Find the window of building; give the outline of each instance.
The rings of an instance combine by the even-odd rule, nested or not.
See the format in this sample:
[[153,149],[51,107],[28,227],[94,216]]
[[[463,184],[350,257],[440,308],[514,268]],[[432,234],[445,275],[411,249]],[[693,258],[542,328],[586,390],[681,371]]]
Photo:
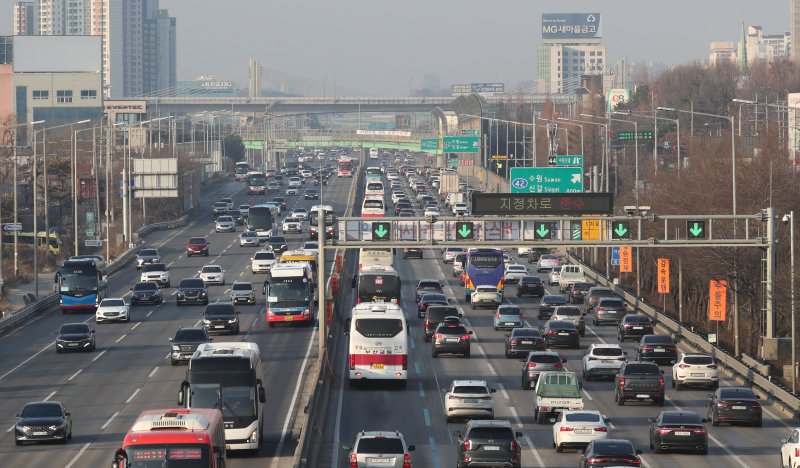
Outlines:
[[73,100],[73,94],[72,90],[57,90],[57,102],[60,103],[71,103]]
[[602,51],[597,51],[597,56],[602,56]]
[[595,51],[591,51],[590,54],[590,56],[595,56],[596,54],[596,52]]
[[96,99],[97,97],[97,91],[95,90],[81,90],[81,99],[83,100],[92,99]]
[[580,56],[585,56],[585,51],[581,51],[580,54]]
[[49,90],[33,90],[32,93],[32,99],[37,100],[44,100],[49,99]]

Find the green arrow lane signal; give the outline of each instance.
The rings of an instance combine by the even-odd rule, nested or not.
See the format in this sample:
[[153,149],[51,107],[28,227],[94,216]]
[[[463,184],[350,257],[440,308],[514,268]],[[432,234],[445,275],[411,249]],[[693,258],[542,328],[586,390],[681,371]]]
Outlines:
[[378,240],[386,240],[390,238],[389,233],[390,235],[391,225],[389,222],[373,222],[372,227],[373,239]]
[[687,222],[687,239],[706,239],[705,228],[705,221],[691,220]]
[[542,222],[534,222],[534,230],[536,239],[551,239],[551,231],[548,223]]
[[474,234],[473,231],[473,222],[457,222],[456,227],[457,239],[460,240],[473,239]]
[[614,222],[612,232],[613,233],[612,238],[615,239],[630,239],[630,233],[629,222]]

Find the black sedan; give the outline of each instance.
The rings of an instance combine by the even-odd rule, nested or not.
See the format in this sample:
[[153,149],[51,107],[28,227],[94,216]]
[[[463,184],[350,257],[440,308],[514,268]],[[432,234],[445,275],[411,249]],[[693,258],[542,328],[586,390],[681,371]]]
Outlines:
[[143,303],[157,304],[161,304],[163,300],[162,294],[158,287],[157,283],[153,281],[143,281],[135,284],[131,291],[130,305],[133,306]]
[[707,407],[707,417],[711,422],[713,426],[717,426],[721,423],[746,423],[758,427],[762,426],[762,408],[758,398],[750,388],[740,387],[722,387],[717,389],[714,393],[709,396]]
[[544,295],[538,309],[538,318],[543,320],[549,319],[552,315],[555,308],[559,306],[567,304],[567,298],[562,295]]
[[282,213],[286,210],[286,201],[284,197],[273,197],[272,202],[278,205],[280,209],[279,211]]
[[94,351],[96,346],[95,337],[95,331],[89,327],[87,323],[68,323],[61,326],[58,332],[55,332],[56,338],[55,344],[57,353],[68,351],[85,351],[89,352]]
[[404,259],[413,258],[422,259],[424,258],[423,249],[419,248],[404,248],[403,251],[403,257]]
[[624,316],[619,325],[617,335],[618,341],[623,342],[627,339],[632,338],[640,338],[645,335],[649,335],[654,334],[653,323],[648,316],[637,314],[628,314]]
[[579,332],[574,323],[568,321],[556,320],[548,320],[542,329],[542,333],[546,347],[550,348],[555,347],[567,347],[575,349],[579,349],[580,337]]
[[318,200],[319,198],[319,193],[317,190],[313,189],[308,189],[304,191],[304,199],[309,200],[309,199]]
[[271,236],[266,242],[266,247],[272,251],[277,255],[281,254],[287,250],[287,243],[286,239],[282,236]]
[[530,351],[536,351],[545,350],[545,346],[540,329],[524,327],[512,330],[511,333],[505,335],[505,355],[508,359],[520,355],[527,356]]
[[71,415],[60,402],[54,401],[27,402],[20,414],[16,414],[17,420],[14,427],[16,445],[21,445],[25,442],[33,442],[54,440],[66,444],[72,437],[72,420]]
[[579,468],[594,468],[614,466],[615,467],[640,467],[642,463],[639,455],[643,452],[639,449],[635,449],[633,445],[629,440],[623,439],[596,439],[589,443],[586,449],[582,454],[579,463]]
[[656,454],[671,450],[683,450],[694,451],[704,455],[708,453],[708,434],[705,425],[706,420],[699,417],[694,411],[663,411],[654,419],[648,419],[651,423],[649,433],[650,447]]
[[642,335],[639,345],[635,347],[637,361],[651,361],[661,365],[668,364],[674,364],[677,360],[677,348],[671,336],[658,334]]
[[425,318],[425,312],[429,306],[434,305],[448,305],[449,301],[445,295],[441,293],[427,293],[423,294],[418,304],[418,314],[419,318]]
[[523,276],[518,283],[516,296],[521,297],[528,295],[536,297],[543,297],[545,293],[545,288],[541,279],[537,276]]

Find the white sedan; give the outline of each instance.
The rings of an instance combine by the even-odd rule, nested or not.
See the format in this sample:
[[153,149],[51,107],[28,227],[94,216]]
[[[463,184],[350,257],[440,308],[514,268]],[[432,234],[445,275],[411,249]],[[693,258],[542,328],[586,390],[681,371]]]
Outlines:
[[207,265],[202,267],[202,269],[198,271],[199,277],[203,280],[205,284],[216,284],[225,285],[225,272],[220,265]]
[[551,285],[558,285],[560,282],[560,271],[561,267],[560,266],[556,266],[549,272],[548,277],[548,284]]
[[427,217],[436,217],[440,216],[440,211],[436,208],[425,208],[424,212],[424,216]]
[[604,377],[614,379],[622,366],[627,360],[627,353],[617,344],[598,344],[591,344],[583,358],[583,379],[588,381],[594,378]]
[[528,276],[529,274],[527,267],[521,264],[507,264],[504,275],[504,283],[518,283],[523,276]]
[[130,307],[123,298],[104,298],[96,310],[96,323],[100,323],[108,321],[115,321],[130,322]]
[[609,429],[607,418],[597,411],[593,410],[568,410],[560,413],[553,427],[553,445],[557,452],[561,453],[565,449],[585,449],[588,444],[595,440],[608,438]]
[[302,246],[300,250],[310,253],[314,255],[318,255],[319,253],[319,247],[318,242],[314,241],[306,241]]
[[693,353],[681,353],[680,357],[677,362],[673,365],[672,374],[673,389],[680,390],[686,385],[693,385],[704,386],[715,389],[719,386],[719,374],[717,364],[713,357],[707,354]]
[[495,309],[502,303],[502,296],[495,286],[484,285],[482,286],[477,286],[476,290],[471,294],[470,298],[471,308],[474,309],[478,307],[483,307]]
[[800,428],[793,429],[788,438],[781,439],[782,446],[781,447],[781,467],[786,468],[796,468],[800,467]]

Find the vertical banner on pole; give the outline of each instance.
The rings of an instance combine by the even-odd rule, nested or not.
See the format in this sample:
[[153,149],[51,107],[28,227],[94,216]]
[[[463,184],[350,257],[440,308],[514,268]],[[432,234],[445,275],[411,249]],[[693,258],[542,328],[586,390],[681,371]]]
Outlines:
[[629,273],[633,272],[632,251],[632,247],[628,246],[619,246],[619,257],[620,273]]
[[659,294],[668,294],[670,291],[670,263],[668,258],[658,258],[658,267],[657,286]]
[[717,280],[711,279],[709,286],[709,321],[725,321],[726,319],[727,280]]

